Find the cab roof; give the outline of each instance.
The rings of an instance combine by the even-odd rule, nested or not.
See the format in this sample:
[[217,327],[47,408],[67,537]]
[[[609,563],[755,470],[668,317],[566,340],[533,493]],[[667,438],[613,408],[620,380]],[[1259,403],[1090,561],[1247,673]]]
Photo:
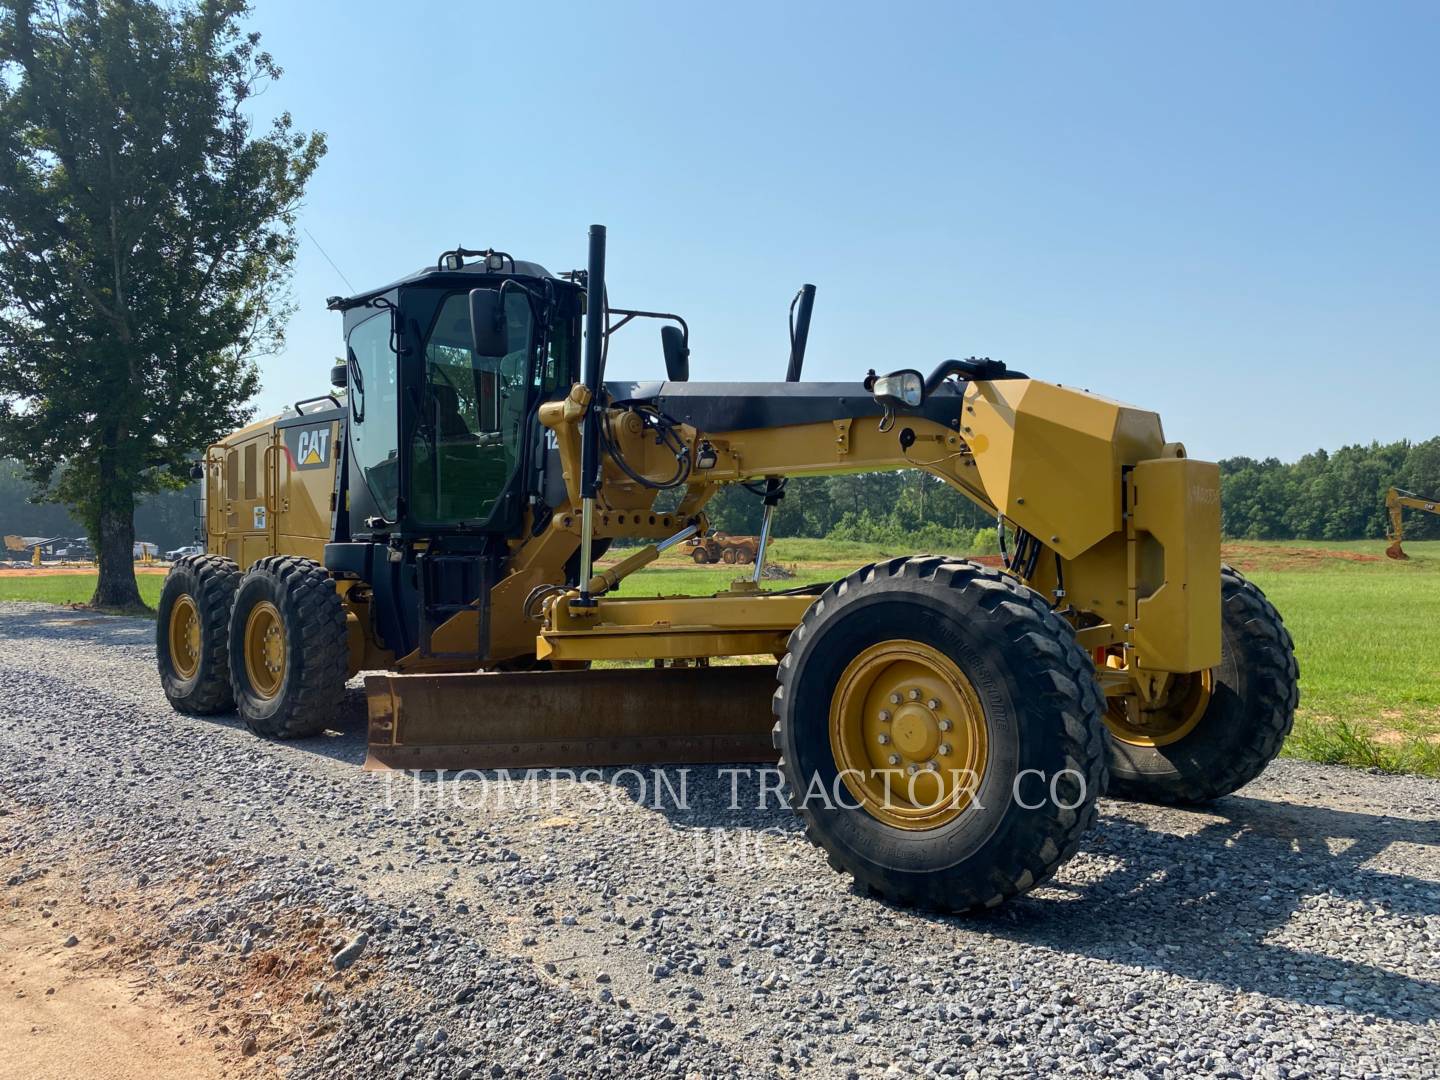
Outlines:
[[559,280],[540,264],[511,258],[507,254],[502,261],[502,270],[491,270],[485,257],[477,256],[457,269],[446,269],[437,264],[424,267],[387,285],[358,293],[348,298],[336,296],[327,299],[327,309],[342,311],[365,303],[374,298],[406,286],[423,284],[444,286],[448,285],[462,287],[482,278],[498,281],[508,278],[522,278]]

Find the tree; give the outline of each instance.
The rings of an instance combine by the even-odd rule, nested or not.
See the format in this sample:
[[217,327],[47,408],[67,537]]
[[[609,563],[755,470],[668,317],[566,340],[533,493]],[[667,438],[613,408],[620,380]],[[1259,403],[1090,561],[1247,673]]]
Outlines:
[[296,132],[287,113],[258,136],[245,109],[256,92],[282,74],[255,34],[241,31],[246,0],[208,0],[171,8],[149,0],[58,0],[38,12],[32,0],[0,0],[0,452],[20,460],[32,480],[73,508],[92,536],[99,561],[95,606],[139,607],[132,557],[136,495],[182,485],[196,452],[249,418],[248,400],[258,388],[255,358],[279,347],[290,309],[287,288],[295,250],[294,216],[307,181],[325,150],[323,134]]

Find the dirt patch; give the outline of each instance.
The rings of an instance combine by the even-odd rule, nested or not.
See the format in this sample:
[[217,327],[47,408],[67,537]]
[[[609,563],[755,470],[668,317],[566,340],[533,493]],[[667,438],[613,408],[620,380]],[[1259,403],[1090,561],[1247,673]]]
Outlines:
[[267,927],[265,938],[242,950],[209,940],[214,934],[178,932],[176,920],[214,888],[209,877],[127,888],[108,876],[102,859],[72,857],[61,866],[36,872],[22,856],[0,860],[0,904],[0,1080],[68,1080],[77,1076],[105,1080],[205,1080],[268,1074],[313,1040],[334,1032],[334,999],[368,981],[373,971],[364,958],[341,976],[330,961],[343,929],[318,912],[288,910]]
[[228,1074],[212,1049],[194,1040],[189,1019],[166,1007],[139,982],[93,963],[94,947],[83,942],[68,948],[61,930],[34,908],[6,908],[0,918],[0,991],[5,1003],[0,1012],[0,1077],[4,1080],[69,1080],[81,1076],[97,1080],[180,1080],[217,1078]]
[[1258,570],[1296,570],[1317,569],[1340,563],[1370,563],[1383,561],[1382,555],[1326,548],[1286,547],[1238,543],[1222,544],[1222,560],[1243,572]]

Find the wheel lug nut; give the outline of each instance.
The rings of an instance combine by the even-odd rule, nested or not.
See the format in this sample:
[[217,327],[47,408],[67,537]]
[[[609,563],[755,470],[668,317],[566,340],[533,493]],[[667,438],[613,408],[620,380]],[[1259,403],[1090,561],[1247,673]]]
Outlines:
[[932,710],[938,709],[940,702],[936,699],[932,698],[927,701],[927,707]]
[[887,745],[890,741],[890,736],[884,732],[878,735],[878,742],[882,745]]
[[893,716],[889,710],[882,709],[879,714],[879,718],[881,722],[889,722]]
[[892,766],[898,766],[900,763],[900,755],[891,753],[888,758],[888,763]]
[[939,765],[935,760],[931,760],[926,764],[926,769],[931,772],[939,772]]
[[943,732],[947,732],[951,730],[952,726],[952,722],[947,719],[941,719],[938,724],[939,730]]
[[943,756],[947,756],[951,754],[952,750],[951,746],[947,743],[941,745],[938,750],[939,754]]
[[901,700],[900,694],[896,693],[891,693],[889,696],[889,700],[891,704],[899,704]]
[[907,773],[912,776],[918,773],[919,767],[914,763],[912,763],[907,766]]
[[910,689],[908,696],[910,700],[918,700],[920,696],[920,691],[917,689]]

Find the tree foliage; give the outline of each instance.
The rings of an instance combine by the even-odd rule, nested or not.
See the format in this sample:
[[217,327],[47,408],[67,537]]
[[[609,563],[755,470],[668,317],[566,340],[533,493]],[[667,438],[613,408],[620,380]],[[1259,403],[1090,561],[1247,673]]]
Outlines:
[[[0,534],[48,538],[84,536],[85,524],[76,519],[65,505],[45,497],[44,490],[38,492],[18,463],[0,458]],[[165,489],[137,497],[134,520],[136,540],[155,544],[162,552],[196,542],[203,521],[197,514],[197,501],[201,496],[200,485],[192,482],[179,489]]]
[[[788,480],[784,497],[776,511],[773,527],[776,536],[826,537],[898,544],[907,538],[949,550],[973,550],[976,530],[994,526],[994,520],[963,496],[935,478],[917,471],[890,471],[826,477],[799,477]],[[740,535],[759,532],[763,511],[762,500],[737,485],[722,490],[706,508],[717,528]]]
[[287,286],[295,251],[294,216],[307,181],[325,150],[323,135],[295,131],[287,113],[258,135],[247,110],[255,94],[282,74],[255,34],[242,31],[245,0],[212,0],[172,7],[149,0],[62,0],[38,10],[33,0],[0,0],[0,451],[22,462],[33,482],[74,509],[95,542],[101,568],[94,603],[110,606],[139,605],[130,556],[136,495],[184,484],[189,461],[206,445],[250,418],[246,402],[259,387],[255,358],[279,347],[289,310]]
[[[1330,453],[1319,450],[1287,465],[1274,458],[1260,460],[1242,457],[1222,460],[1222,522],[1226,537],[1242,539],[1305,539],[1346,540],[1385,537],[1388,518],[1383,501],[1391,485],[1432,496],[1440,495],[1440,437],[1419,443],[1397,442],[1388,444],[1350,445]],[[1406,516],[1405,535],[1417,539],[1440,537],[1440,517],[1418,514]]]

